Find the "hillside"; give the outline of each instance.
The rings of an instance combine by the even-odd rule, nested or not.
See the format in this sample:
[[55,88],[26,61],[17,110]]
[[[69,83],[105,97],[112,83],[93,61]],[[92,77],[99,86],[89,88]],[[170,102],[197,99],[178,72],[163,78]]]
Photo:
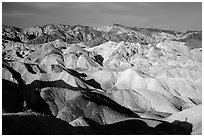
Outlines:
[[3,25],[2,28],[2,124],[2,134],[97,134],[101,135],[118,134],[161,134],[165,135],[176,134],[202,134],[202,44],[202,31],[191,31],[181,32],[149,28],[128,27],[117,24],[95,28],[87,26],[75,25],[77,26],[48,24],[43,26],[37,26],[30,28],[24,29]]

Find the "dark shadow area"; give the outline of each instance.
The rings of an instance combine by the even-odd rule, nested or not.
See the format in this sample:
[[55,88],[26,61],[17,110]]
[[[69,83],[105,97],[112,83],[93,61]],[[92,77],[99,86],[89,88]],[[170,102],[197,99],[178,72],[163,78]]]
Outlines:
[[40,95],[40,91],[37,90],[39,89],[34,89],[32,90],[26,90],[27,92],[30,91],[30,95],[29,97],[25,96],[25,98],[27,105],[27,109],[30,109],[43,114],[52,115],[52,113],[48,104]]
[[76,77],[86,77],[88,76],[84,73],[80,73],[76,71],[73,69],[67,69],[69,68],[65,69],[64,67],[65,71],[66,71],[70,74]]
[[26,84],[26,88],[31,89],[40,89],[48,87],[63,88],[69,89],[74,91],[78,91],[82,90],[78,87],[74,87],[68,84],[62,80],[50,81],[46,81],[34,80],[33,82],[27,85]]
[[169,133],[171,134],[186,135],[191,134],[193,126],[191,123],[186,122],[182,122],[175,120],[177,121],[171,122],[173,123],[164,122],[156,126],[155,129],[157,131],[161,134]]
[[23,56],[18,52],[20,51],[16,51],[17,58],[18,57],[23,58]]
[[103,90],[101,87],[101,85],[93,79],[85,80],[81,79],[83,82],[90,86],[94,87],[94,88]]
[[93,57],[95,58],[94,61],[95,61],[101,65],[102,67],[103,65],[104,58],[100,55],[97,55]]
[[[121,134],[128,135],[187,135],[191,133],[192,131],[192,124],[191,124],[187,122],[182,122],[176,121],[172,123],[164,122],[163,122],[155,127],[151,127],[147,125],[148,124],[143,121],[138,119],[136,120],[127,120],[119,122],[113,124],[105,125],[101,125],[92,120],[85,117],[84,116],[84,120],[91,126],[86,128],[91,128],[96,130],[98,132],[95,134],[108,135],[113,134],[117,135]],[[82,129],[83,128],[85,127],[81,127]],[[77,128],[81,129],[78,127]]]
[[22,111],[25,109],[24,102],[25,100],[26,102],[26,109],[31,109],[37,112],[45,114],[52,115],[51,111],[48,104],[46,102],[40,95],[40,92],[35,89],[32,89],[26,88],[26,85],[22,85],[3,79],[2,82],[2,107],[4,112],[7,113],[21,112]]
[[83,97],[82,95],[82,97],[89,101],[96,103],[96,104],[105,106],[110,108],[115,111],[120,113],[129,117],[133,117],[138,118],[139,116],[129,109],[120,105],[114,101],[107,97],[101,94],[94,92],[82,92]]
[[34,115],[36,114],[30,115],[17,115],[13,114],[15,115],[3,115],[2,118],[2,134],[7,135],[52,135],[71,134],[72,132],[72,126],[70,125],[66,122],[56,118],[54,116],[50,116]]
[[37,74],[33,69],[31,65],[27,63],[24,63],[25,66],[28,71],[29,72],[33,74]]
[[149,126],[144,122],[140,120],[128,120],[107,125],[101,125],[87,118],[83,119],[90,125],[86,127],[74,127],[69,124],[66,122],[56,118],[52,116],[32,115],[28,115],[22,114],[24,115],[3,115],[2,118],[2,134],[5,135],[70,135],[68,134],[77,135],[187,135],[191,133],[192,131],[192,124],[185,122],[180,122],[166,123],[162,123],[158,125],[154,128]]
[[13,82],[3,79],[2,80],[2,108],[4,112],[18,112],[23,110],[23,106],[24,98],[22,94],[21,96],[19,89],[19,85]]

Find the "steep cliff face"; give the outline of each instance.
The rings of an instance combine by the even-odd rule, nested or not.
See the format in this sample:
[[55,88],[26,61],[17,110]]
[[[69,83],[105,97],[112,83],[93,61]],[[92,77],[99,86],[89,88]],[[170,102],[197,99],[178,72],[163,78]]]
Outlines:
[[[2,98],[3,120],[3,134],[201,134],[202,118],[201,111],[202,107],[202,41],[201,37],[202,33],[196,31],[180,32],[148,28],[133,28],[115,24],[111,26],[96,28],[85,26],[75,25],[77,26],[48,24],[44,26],[24,29],[7,26],[2,26]],[[53,125],[67,130],[53,130],[53,132],[47,132]],[[51,122],[49,127],[41,125],[38,127],[41,120],[46,126],[46,122]],[[33,124],[33,127],[22,126],[21,122],[28,124]],[[194,111],[196,117],[191,117],[188,112]],[[136,127],[143,130],[136,130]],[[30,121],[25,120],[31,118]],[[53,119],[53,123],[49,120]],[[75,128],[79,126],[83,127]]]

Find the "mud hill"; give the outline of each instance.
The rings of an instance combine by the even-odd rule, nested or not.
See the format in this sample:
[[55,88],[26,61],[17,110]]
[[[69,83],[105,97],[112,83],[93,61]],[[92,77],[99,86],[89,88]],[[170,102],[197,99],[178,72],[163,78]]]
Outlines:
[[115,134],[202,134],[202,31],[191,31],[181,32],[149,28],[128,27],[117,24],[95,28],[78,25],[74,26],[68,25],[59,25],[49,24],[44,26],[37,26],[30,28],[24,29],[3,25],[2,28],[2,102],[3,120],[2,130],[3,134]]

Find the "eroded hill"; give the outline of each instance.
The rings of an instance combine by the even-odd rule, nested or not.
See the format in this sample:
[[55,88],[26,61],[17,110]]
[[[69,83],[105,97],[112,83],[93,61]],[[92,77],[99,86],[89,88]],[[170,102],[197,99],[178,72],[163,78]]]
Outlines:
[[[173,31],[148,28],[133,28],[115,24],[111,26],[96,28],[85,26],[75,25],[77,26],[49,24],[41,27],[37,26],[32,28],[22,29],[3,25],[2,30],[2,94],[3,124],[2,128],[3,134],[202,134],[202,128],[202,39],[202,32],[196,31],[179,32]],[[47,130],[53,129],[51,133]],[[30,124],[34,126],[24,126]],[[48,122],[49,127],[45,126]]]

